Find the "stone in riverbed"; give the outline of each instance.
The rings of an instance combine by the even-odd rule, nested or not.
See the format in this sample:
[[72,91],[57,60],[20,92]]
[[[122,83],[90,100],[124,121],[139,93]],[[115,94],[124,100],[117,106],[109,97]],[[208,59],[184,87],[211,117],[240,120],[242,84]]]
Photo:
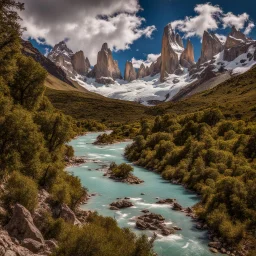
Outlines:
[[114,206],[110,206],[109,210],[110,209],[111,210],[115,210],[116,211],[120,209]]
[[129,202],[131,201],[125,200],[119,200],[121,201],[117,201],[110,204],[110,206],[113,206],[119,209],[126,208],[128,208],[134,206],[133,203]]
[[183,229],[177,226],[173,226],[173,229],[179,231]]
[[156,202],[158,204],[171,204],[176,200],[172,199],[168,198],[169,199],[162,199]]
[[181,211],[183,209],[181,205],[176,202],[174,202],[172,210],[173,209],[174,210]]
[[218,253],[218,250],[214,248],[209,248],[209,250],[213,253]]
[[140,220],[137,220],[136,223],[136,227],[139,229],[143,230],[147,229],[147,227],[146,223]]
[[162,235],[167,236],[168,236],[174,233],[174,229],[168,228],[164,228],[166,229],[162,229],[162,233],[161,231]]

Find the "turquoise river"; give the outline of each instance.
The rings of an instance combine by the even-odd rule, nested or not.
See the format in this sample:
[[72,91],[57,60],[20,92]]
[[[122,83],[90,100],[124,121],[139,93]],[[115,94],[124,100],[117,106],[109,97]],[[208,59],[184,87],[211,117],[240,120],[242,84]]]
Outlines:
[[[83,185],[88,189],[90,193],[96,193],[96,196],[92,197],[82,208],[86,210],[94,210],[104,216],[110,216],[116,219],[120,227],[129,227],[135,232],[139,234],[143,231],[136,230],[134,218],[142,214],[140,210],[147,209],[154,213],[160,214],[165,217],[168,225],[174,225],[182,228],[182,230],[173,235],[166,237],[159,235],[154,245],[154,249],[159,256],[206,256],[211,255],[207,245],[208,241],[206,232],[197,230],[195,224],[191,218],[187,217],[181,212],[173,211],[169,205],[162,205],[156,204],[157,199],[175,198],[184,207],[190,207],[196,204],[199,200],[198,196],[179,185],[174,185],[162,179],[160,175],[154,173],[140,167],[134,166],[134,174],[145,182],[139,185],[130,185],[115,181],[103,176],[102,165],[108,165],[113,161],[119,164],[127,161],[123,156],[125,147],[131,142],[126,142],[103,146],[92,144],[100,133],[89,133],[84,136],[78,137],[69,143],[74,147],[76,157],[84,157],[88,160],[83,164],[79,166],[69,167],[68,170],[81,179]],[[109,204],[119,198],[130,197],[134,207],[118,211],[113,211],[109,210]]]

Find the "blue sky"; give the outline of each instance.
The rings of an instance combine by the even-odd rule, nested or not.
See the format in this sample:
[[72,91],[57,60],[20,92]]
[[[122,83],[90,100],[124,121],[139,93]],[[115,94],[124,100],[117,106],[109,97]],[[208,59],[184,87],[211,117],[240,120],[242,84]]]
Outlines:
[[[143,10],[141,10],[135,15],[145,18],[145,22],[143,22],[142,27],[145,27],[154,25],[156,29],[152,34],[150,39],[143,36],[136,40],[130,45],[130,49],[122,50],[113,53],[115,59],[118,60],[119,66],[123,73],[125,65],[126,60],[131,60],[132,58],[145,60],[148,54],[158,54],[161,50],[161,43],[164,26],[170,22],[177,20],[183,19],[187,16],[195,16],[196,14],[194,10],[195,6],[199,4],[203,4],[207,3],[206,1],[184,0],[140,0],[139,3]],[[232,12],[235,15],[239,15],[246,12],[250,17],[250,21],[256,21],[256,2],[248,0],[232,0],[226,0],[224,1],[210,1],[212,5],[218,5],[222,8],[224,13]],[[200,55],[201,48],[200,37],[192,37],[191,40],[194,46],[195,52],[195,58],[198,59]],[[34,46],[39,49],[43,53],[45,53],[45,48],[51,48],[50,46],[42,44],[38,44],[36,40],[31,40]],[[221,34],[227,35],[230,29],[229,27],[225,29],[218,29],[214,32]],[[253,28],[249,36],[256,39],[256,28]],[[181,35],[185,35],[182,32]],[[184,38],[184,44],[186,41]]]

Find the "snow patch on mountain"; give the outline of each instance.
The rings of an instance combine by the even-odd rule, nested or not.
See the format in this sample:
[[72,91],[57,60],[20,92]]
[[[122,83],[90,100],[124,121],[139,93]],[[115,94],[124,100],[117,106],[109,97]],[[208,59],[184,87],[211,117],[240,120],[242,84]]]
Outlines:
[[82,86],[88,90],[102,95],[106,97],[130,101],[135,101],[141,103],[145,105],[154,105],[154,102],[171,100],[173,96],[174,96],[178,93],[180,89],[191,83],[196,80],[192,80],[189,76],[189,73],[187,69],[185,69],[184,74],[180,76],[173,74],[169,75],[165,82],[161,83],[160,80],[160,75],[158,74],[152,77],[148,76],[142,79],[136,80],[129,82],[122,80],[116,80],[114,84],[105,85],[99,84],[93,78],[87,78],[85,83],[80,75],[76,77],[76,81]]

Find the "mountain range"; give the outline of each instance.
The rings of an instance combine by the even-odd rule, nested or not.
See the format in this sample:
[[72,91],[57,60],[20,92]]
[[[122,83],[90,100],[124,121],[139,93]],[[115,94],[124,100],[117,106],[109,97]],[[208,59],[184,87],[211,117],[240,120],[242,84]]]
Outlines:
[[225,42],[221,41],[218,36],[205,30],[202,40],[202,47],[200,59],[195,63],[193,46],[189,38],[184,46],[183,40],[180,35],[173,30],[170,23],[164,29],[162,41],[162,47],[161,54],[156,61],[148,65],[142,63],[139,69],[135,69],[131,61],[126,62],[123,79],[117,62],[113,58],[112,53],[107,43],[103,44],[101,49],[98,53],[97,62],[95,66],[91,67],[89,59],[85,56],[83,50],[75,53],[69,49],[64,41],[57,44],[48,55],[48,59],[54,63],[65,72],[67,79],[78,82],[83,87],[92,92],[111,98],[138,102],[147,105],[155,105],[162,102],[175,101],[189,97],[194,94],[214,87],[233,76],[244,72],[251,68],[256,62],[256,41],[246,37],[242,32],[233,27]]

